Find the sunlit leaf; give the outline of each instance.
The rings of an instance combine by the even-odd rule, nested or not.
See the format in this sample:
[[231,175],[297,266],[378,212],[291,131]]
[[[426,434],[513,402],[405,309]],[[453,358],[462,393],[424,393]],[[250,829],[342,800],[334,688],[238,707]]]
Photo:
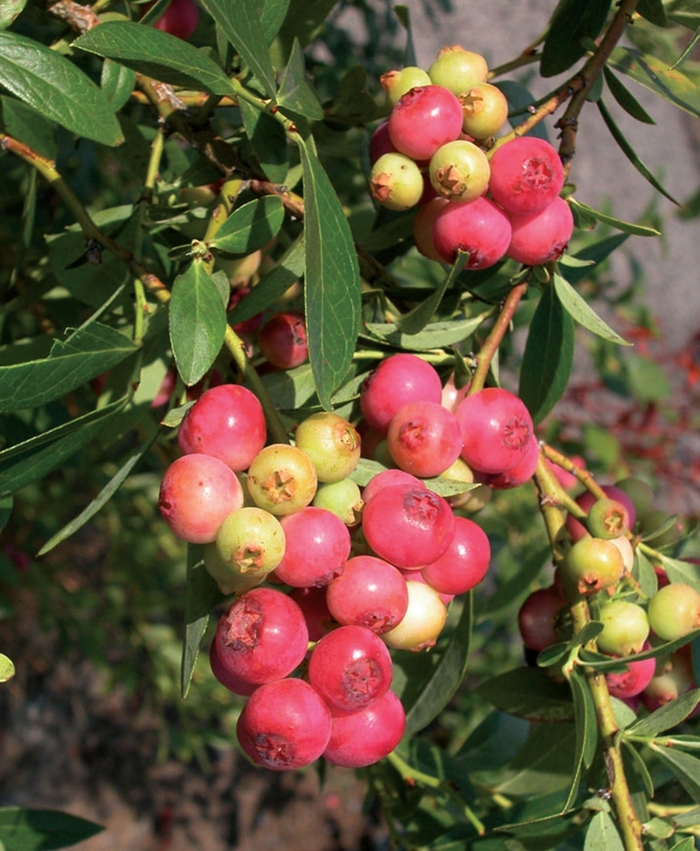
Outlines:
[[605,80],[611,93],[619,105],[630,115],[641,122],[654,125],[655,121],[647,112],[609,67],[605,66],[603,70]]
[[618,46],[612,53],[609,63],[613,67],[681,109],[695,116],[700,116],[700,91],[695,81],[676,68],[671,70],[664,61],[649,54],[643,54],[636,50]]
[[553,285],[561,304],[575,321],[596,335],[619,345],[630,345],[612,329],[605,322],[602,318],[598,316],[588,304],[570,284],[556,272],[553,277]]
[[615,823],[610,815],[602,810],[593,815],[587,830],[584,846],[584,851],[625,851],[625,847],[619,834]]
[[656,229],[651,227],[628,222],[616,218],[612,216],[593,209],[574,198],[570,196],[569,201],[575,216],[580,215],[586,218],[603,223],[626,233],[639,236],[659,236],[660,232]]
[[218,230],[215,237],[209,244],[214,249],[230,254],[247,255],[267,245],[278,234],[284,219],[284,208],[280,199],[272,194],[264,197],[247,202],[232,212]]
[[19,807],[0,807],[0,841],[7,851],[51,851],[81,842],[102,831],[103,827],[85,819],[62,811]]
[[316,95],[306,79],[306,73],[303,55],[299,41],[295,39],[286,69],[281,82],[278,94],[278,103],[281,108],[285,108],[301,115],[311,120],[321,120],[324,115],[323,109]]

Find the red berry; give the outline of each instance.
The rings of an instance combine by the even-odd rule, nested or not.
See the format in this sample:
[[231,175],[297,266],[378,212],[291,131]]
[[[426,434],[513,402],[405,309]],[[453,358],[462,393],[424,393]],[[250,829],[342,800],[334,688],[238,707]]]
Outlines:
[[454,264],[458,251],[470,252],[466,268],[472,270],[489,268],[503,258],[509,246],[511,237],[511,227],[507,217],[501,209],[488,198],[479,197],[468,203],[449,203],[438,212],[435,218],[433,233],[435,249],[445,263]]
[[521,214],[510,213],[508,216],[512,229],[511,239],[507,254],[510,258],[520,263],[532,266],[546,264],[558,259],[566,250],[573,231],[574,221],[570,206],[565,200],[558,196],[540,212]]
[[343,573],[345,562],[349,555],[351,544],[349,530],[342,520],[333,513],[322,508],[309,506],[282,518],[281,523],[286,541],[285,553],[274,571],[278,580],[294,587],[324,586]]
[[413,402],[402,407],[391,420],[387,436],[387,444],[391,457],[400,468],[419,477],[433,477],[438,475],[449,467],[459,456],[462,448],[462,437],[459,423],[455,415],[438,402]]
[[545,588],[538,589],[529,594],[521,606],[518,615],[518,625],[525,647],[537,652],[541,651],[560,640],[556,628],[556,617],[566,605],[566,601],[556,586],[552,585]]
[[301,679],[287,678],[266,684],[257,689],[245,705],[237,723],[237,737],[242,748],[255,763],[272,770],[281,771],[301,768],[312,763],[322,755],[328,744],[331,732],[331,714],[324,701],[310,685]]
[[533,477],[540,457],[538,440],[533,435],[520,461],[513,467],[499,474],[484,474],[477,471],[475,479],[494,489],[499,490],[511,489],[522,485]]
[[368,483],[363,490],[362,494],[365,505],[377,493],[384,488],[396,484],[407,484],[414,487],[425,488],[425,484],[420,479],[405,471],[391,468],[377,473]]
[[421,205],[416,213],[413,224],[413,235],[415,244],[418,251],[429,259],[442,263],[443,259],[435,247],[433,232],[435,220],[438,214],[448,202],[446,198],[438,196]]
[[412,88],[401,97],[393,108],[389,118],[388,130],[391,141],[399,151],[414,160],[419,161],[429,160],[442,145],[459,138],[462,128],[462,107],[456,95],[441,86],[428,85]]
[[511,469],[522,460],[531,445],[534,430],[531,417],[525,405],[517,396],[502,388],[487,388],[467,396],[457,407],[456,414],[462,430],[463,445],[461,456],[469,466],[484,473],[499,474]]
[[258,333],[257,341],[261,353],[266,360],[279,369],[284,370],[290,369],[300,365],[308,359],[308,347],[305,320],[303,314],[297,311],[287,312],[277,313],[265,322]]
[[[638,695],[648,688],[654,676],[656,668],[656,658],[643,659],[628,663],[626,671],[618,673],[606,673],[606,679],[608,690],[611,695],[620,699],[627,699]],[[647,641],[643,646],[643,651],[651,648]]]
[[190,543],[202,544],[214,541],[221,524],[230,513],[242,507],[244,498],[241,484],[233,471],[221,460],[205,454],[190,454],[176,459],[166,470],[161,483],[159,495],[159,508],[164,519],[174,534],[179,538]]
[[[189,39],[197,27],[199,20],[199,9],[194,0],[172,0],[163,15],[155,21],[154,27],[184,40]],[[151,7],[147,6],[144,11]]]
[[558,196],[564,182],[564,174],[562,164],[557,151],[550,143],[537,137],[524,136],[512,140],[497,148],[490,158],[491,176],[489,187],[493,199],[506,210],[517,214],[532,213],[543,210]]
[[455,530],[452,542],[445,553],[439,558],[422,569],[421,574],[428,584],[440,593],[455,595],[465,593],[478,585],[485,578],[491,558],[490,543],[484,531],[472,520],[458,516],[455,520]]
[[362,384],[360,395],[360,404],[363,416],[369,425],[386,433],[391,420],[401,407],[410,402],[421,401],[441,402],[442,384],[438,373],[433,366],[415,355],[407,353],[402,353],[391,356],[380,363],[374,371],[369,374]]
[[405,580],[396,567],[377,557],[361,554],[347,560],[343,573],[328,585],[326,595],[327,605],[334,619],[342,624],[362,626],[380,634],[394,628],[405,615],[408,604],[408,593]]
[[375,553],[400,568],[422,567],[439,558],[448,548],[454,535],[455,519],[449,503],[433,491],[399,484],[383,488],[366,504],[363,515],[362,528],[367,541]]
[[328,704],[347,711],[355,711],[370,705],[388,691],[392,678],[392,664],[389,652],[383,641],[371,630],[359,626],[347,625],[335,629],[319,640],[311,654],[308,670],[309,682]]
[[339,766],[356,768],[373,764],[386,756],[397,747],[400,742],[406,727],[406,718],[402,703],[393,691],[389,691],[368,707],[355,712],[345,712],[330,706],[332,721],[331,736],[323,755],[330,762]]

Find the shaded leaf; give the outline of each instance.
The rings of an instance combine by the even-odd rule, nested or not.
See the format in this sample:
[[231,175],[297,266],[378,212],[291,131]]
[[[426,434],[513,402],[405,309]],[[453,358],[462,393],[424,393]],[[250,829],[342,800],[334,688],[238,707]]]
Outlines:
[[576,737],[573,766],[574,770],[571,780],[570,791],[562,811],[568,811],[573,805],[577,797],[582,771],[590,767],[596,754],[598,736],[595,706],[583,674],[575,670],[571,673],[570,682],[574,706]]
[[101,88],[112,108],[117,111],[128,102],[135,85],[136,75],[135,71],[109,59],[105,59],[102,66],[101,79]]
[[653,24],[660,27],[668,27],[668,22],[665,8],[662,0],[639,0],[635,10],[639,14]]
[[284,128],[277,120],[267,113],[256,108],[243,99],[239,99],[239,106],[245,129],[256,157],[267,178],[274,183],[283,184],[287,176],[289,165],[289,149]]
[[640,737],[653,736],[677,726],[689,716],[700,702],[700,689],[695,689],[681,695],[675,699],[657,709],[649,715],[626,729],[622,732],[623,737],[631,736]]
[[270,44],[276,37],[286,17],[289,6],[289,0],[262,0],[262,3],[258,0],[258,7],[262,6],[260,13],[260,22],[266,44]]
[[57,545],[71,536],[95,515],[109,500],[117,491],[128,477],[134,468],[152,446],[159,433],[155,428],[152,433],[121,467],[118,471],[102,489],[96,498],[92,500],[84,510],[49,539],[38,552],[36,556],[42,556],[49,552]]
[[602,810],[593,815],[587,830],[584,846],[584,851],[625,851],[625,847],[619,834],[615,823],[610,815]]
[[[603,261],[615,250],[629,238],[629,234],[617,233],[602,239],[578,251],[574,258],[583,262],[592,261],[594,265]],[[559,269],[563,277],[571,284],[575,284],[589,275],[591,266],[583,265],[577,268],[572,267],[567,261],[571,259],[571,255],[564,255],[559,262]]]
[[4,529],[11,515],[14,504],[13,496],[9,495],[0,496],[0,532]]
[[486,681],[475,690],[478,695],[502,711],[534,721],[574,721],[574,710],[570,690],[567,685],[555,682],[540,668],[516,668]]
[[338,197],[310,142],[300,139],[300,149],[304,172],[305,228],[306,267],[305,276],[305,307],[310,359],[321,404],[327,410],[332,408],[332,395],[342,383],[353,356],[360,322],[360,284],[358,263],[349,226]]
[[633,744],[623,738],[621,741],[622,745],[622,754],[625,767],[625,771],[630,781],[636,779],[638,787],[643,789],[647,796],[651,799],[654,795],[654,784],[648,768],[645,762],[640,754]]
[[543,77],[554,76],[567,70],[586,54],[584,41],[593,40],[598,36],[606,20],[611,4],[611,0],[564,0],[559,3],[551,20],[542,51],[540,66],[540,72]]
[[321,120],[324,116],[323,109],[315,93],[306,80],[306,73],[303,53],[299,42],[296,38],[293,43],[292,51],[279,88],[277,101],[280,107],[301,115],[311,120]]
[[515,758],[503,771],[504,779],[493,786],[494,791],[507,795],[527,795],[540,794],[566,788],[569,782],[573,767],[573,756],[576,731],[573,724],[557,724],[535,724],[528,739]]
[[675,748],[669,748],[658,745],[652,742],[650,746],[659,759],[668,766],[694,801],[700,800],[700,760]]
[[169,328],[171,345],[179,373],[186,385],[191,386],[201,379],[212,365],[222,346],[226,328],[226,313],[219,291],[206,270],[202,261],[196,258],[184,272],[175,279],[169,304]]
[[527,407],[535,423],[539,423],[551,411],[566,389],[572,371],[574,350],[574,324],[570,313],[564,309],[558,297],[557,289],[550,284],[544,290],[531,321],[522,362],[518,394]]
[[680,559],[675,559],[662,554],[662,565],[668,576],[671,582],[688,584],[700,592],[700,577],[697,565]]
[[700,116],[700,91],[695,81],[676,68],[671,70],[664,61],[653,56],[629,48],[617,47],[613,52],[609,61],[610,65],[679,108],[695,116]]
[[73,42],[73,46],[90,53],[115,60],[126,67],[160,81],[174,85],[215,94],[228,95],[232,94],[232,86],[222,69],[205,53],[187,42],[168,33],[136,22],[106,21],[85,33]]
[[290,0],[286,17],[271,51],[276,67],[284,67],[291,52],[294,41],[298,39],[302,47],[306,46],[318,35],[325,24],[328,14],[338,0]]
[[602,117],[611,134],[627,158],[641,175],[659,192],[675,204],[681,206],[653,175],[648,168],[641,160],[628,142],[625,136],[620,130],[609,112],[602,99],[598,100],[598,107]]
[[445,293],[454,283],[464,268],[469,258],[469,254],[458,250],[458,256],[448,275],[444,279],[440,286],[435,289],[430,295],[425,298],[412,310],[398,319],[396,325],[403,334],[412,335],[422,331],[436,312]]
[[416,699],[410,707],[406,707],[406,735],[413,735],[433,721],[449,702],[456,692],[466,673],[473,621],[473,596],[470,592],[465,595],[462,612],[449,643],[443,652],[429,679],[424,682]]
[[0,841],[7,851],[49,851],[65,847],[85,840],[102,831],[103,827],[87,820],[67,813],[54,810],[13,807],[0,808]]
[[29,146],[32,150],[49,159],[55,160],[57,153],[56,129],[55,125],[35,109],[19,100],[3,95],[0,99],[0,128],[7,134]]
[[553,284],[560,302],[575,321],[596,335],[619,345],[630,345],[603,321],[579,294],[563,277],[556,273],[553,277]]
[[246,203],[232,212],[218,230],[215,237],[209,244],[211,248],[230,254],[247,255],[269,243],[279,231],[284,220],[284,209],[281,199],[272,194]]
[[700,26],[700,3],[696,0],[670,0],[666,6],[667,17],[674,22],[693,30]]
[[9,411],[37,407],[62,396],[109,369],[136,351],[138,347],[123,334],[111,327],[97,322],[93,322],[76,330],[65,340],[55,340],[47,358],[0,367],[0,410]]
[[404,58],[404,66],[414,66],[417,64],[415,47],[414,42],[410,18],[410,13],[409,8],[402,4],[393,6],[393,10],[401,25],[405,28],[407,35],[407,40]]
[[39,479],[63,463],[100,433],[124,408],[128,398],[122,398],[104,407],[73,419],[66,423],[6,449],[0,451],[0,494],[13,493],[28,484]]
[[653,125],[656,123],[626,87],[622,83],[609,67],[605,66],[603,70],[605,80],[611,93],[619,105],[630,115],[641,122]]
[[648,650],[629,656],[612,658],[583,649],[580,654],[580,660],[590,667],[603,672],[619,669],[619,665],[650,658],[659,658],[668,655],[696,638],[700,637],[700,628],[681,638],[659,644]]
[[216,583],[204,566],[202,552],[203,548],[199,545],[188,545],[187,566],[187,580],[185,606],[185,634],[183,642],[181,665],[181,693],[183,700],[187,697],[204,633],[208,624],[210,613],[224,598]]
[[[507,100],[509,109],[508,120],[511,127],[515,127],[529,115],[529,109],[536,103],[536,99],[527,88],[517,81],[500,81],[494,81],[494,85],[501,90]],[[540,122],[528,132],[527,136],[534,136],[548,141],[548,134],[544,122]]]
[[581,217],[606,224],[619,230],[629,234],[641,236],[659,236],[660,232],[654,228],[624,221],[596,210],[586,205],[572,197],[568,199],[575,217]]
[[208,11],[231,44],[262,86],[266,95],[274,100],[276,90],[273,69],[268,50],[267,32],[263,31],[263,25],[258,13],[257,4],[246,0],[200,0],[202,6]]
[[700,41],[700,24],[695,31],[692,38],[684,48],[675,62],[671,65],[671,70],[674,70],[679,67],[694,53],[697,46]]
[[12,32],[0,31],[0,85],[17,97],[34,108],[47,119],[56,122],[77,135],[111,146],[117,145],[123,141],[122,131],[113,110],[101,91],[84,73],[65,57],[35,41]]
[[486,319],[493,315],[495,310],[491,309],[474,317],[462,320],[454,320],[431,323],[416,333],[404,332],[394,323],[367,323],[365,326],[372,336],[391,344],[399,348],[417,351],[451,346],[464,341],[473,334]]

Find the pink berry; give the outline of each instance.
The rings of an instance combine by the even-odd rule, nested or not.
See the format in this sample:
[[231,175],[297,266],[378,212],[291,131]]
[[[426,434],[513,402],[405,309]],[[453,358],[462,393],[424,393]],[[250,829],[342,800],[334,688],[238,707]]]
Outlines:
[[154,22],[154,27],[162,31],[184,40],[189,39],[196,29],[199,21],[199,8],[193,0],[172,0],[163,15]]
[[400,152],[417,161],[429,160],[442,145],[459,138],[462,128],[462,107],[456,95],[441,86],[428,85],[412,88],[401,97],[391,111],[388,128],[391,141]]
[[439,558],[448,548],[454,535],[455,519],[449,503],[433,491],[399,484],[383,488],[366,504],[363,515],[362,528],[367,541],[374,552],[380,557],[401,568],[420,568]]
[[388,119],[379,124],[372,134],[369,144],[369,157],[370,165],[373,165],[383,154],[397,152],[396,148],[391,141],[388,131]]
[[461,456],[469,466],[484,473],[499,474],[514,467],[522,459],[530,445],[534,430],[531,417],[525,405],[517,396],[502,388],[487,388],[466,397],[458,406],[456,414],[462,429],[463,447]]
[[404,616],[408,605],[408,593],[405,580],[396,567],[381,559],[368,555],[352,557],[346,561],[343,573],[328,585],[326,593],[327,605],[334,619],[342,624],[362,626],[380,634],[391,629],[399,623]]
[[276,771],[298,769],[310,764],[322,755],[328,744],[331,732],[331,714],[325,703],[313,688],[302,679],[288,678],[266,684],[257,689],[245,705],[237,723],[237,735],[240,745],[254,763]]
[[424,484],[420,479],[405,471],[391,468],[377,473],[368,483],[363,490],[362,495],[365,504],[377,493],[384,488],[396,484],[408,484],[414,487],[425,488]]
[[275,571],[276,577],[282,582],[295,587],[324,586],[343,573],[345,562],[349,555],[351,544],[349,530],[339,517],[326,509],[309,506],[282,518],[281,522],[286,542],[285,552]]
[[[620,699],[627,699],[638,695],[648,688],[655,674],[656,662],[654,658],[628,662],[627,670],[619,673],[606,673],[606,679],[608,690],[611,695]],[[646,643],[644,649],[650,649],[650,645]]]
[[511,241],[507,253],[510,258],[520,263],[532,266],[546,264],[558,259],[565,251],[572,234],[574,225],[573,215],[569,204],[557,195],[549,205],[539,212],[523,214],[510,213],[509,217],[512,229]]
[[231,513],[242,507],[244,498],[242,487],[234,472],[221,460],[205,454],[190,454],[176,459],[166,470],[161,483],[159,497],[159,508],[164,519],[174,534],[179,538],[190,543],[202,544],[212,542],[225,518]]
[[308,643],[308,632],[303,615],[296,603],[285,594],[274,589],[257,587],[247,592],[236,600],[218,622],[215,636],[216,652],[222,667],[233,676],[251,683],[260,684],[286,677],[299,665],[306,655]]
[[539,459],[539,443],[533,434],[529,442],[528,446],[521,459],[515,466],[499,474],[484,474],[477,471],[476,480],[494,489],[499,490],[511,489],[519,486],[530,480],[534,475]]
[[478,585],[485,578],[491,558],[490,543],[484,531],[472,520],[457,515],[455,522],[455,530],[453,539],[447,551],[439,558],[422,569],[421,574],[428,584],[439,592],[454,595],[465,593]]
[[235,471],[245,471],[266,442],[266,423],[261,403],[251,391],[241,385],[223,384],[205,391],[187,411],[178,431],[178,442],[183,454],[204,453],[220,459]]
[[260,351],[264,358],[277,368],[283,370],[291,369],[304,363],[308,357],[308,347],[305,320],[302,313],[295,311],[277,313],[265,322],[259,331],[257,340]]
[[216,641],[211,641],[209,657],[211,670],[217,680],[230,691],[235,694],[242,696],[249,696],[259,687],[257,684],[251,683],[239,677],[226,669],[222,664],[219,656]]
[[554,585],[538,589],[530,593],[521,606],[518,615],[518,625],[525,647],[538,653],[560,640],[556,630],[556,620],[558,615],[567,604],[558,587]]
[[413,235],[416,248],[423,255],[429,259],[442,263],[443,259],[435,247],[433,232],[435,220],[438,214],[448,202],[446,198],[438,196],[419,206],[413,222]]
[[316,642],[337,625],[330,612],[326,600],[326,587],[310,587],[306,588],[292,588],[288,596],[300,607],[309,632],[309,641]]
[[363,382],[360,393],[360,404],[363,416],[369,425],[386,433],[392,418],[403,405],[416,401],[425,401],[440,402],[442,391],[440,376],[433,366],[415,355],[407,353],[401,353],[389,357],[381,362],[373,372]]
[[550,143],[537,137],[524,136],[512,140],[497,148],[490,159],[491,173],[489,188],[493,199],[506,210],[517,214],[534,213],[544,209],[558,196],[564,182],[564,174],[562,164],[557,151]]
[[504,257],[511,240],[511,225],[503,211],[488,198],[479,197],[468,203],[448,203],[436,214],[433,232],[434,247],[445,263],[454,264],[458,251],[470,252],[466,268],[470,270],[483,269],[491,267]]
[[338,766],[357,768],[376,763],[394,750],[400,742],[406,727],[406,718],[402,703],[393,691],[389,691],[368,707],[355,712],[345,712],[330,706],[332,721],[331,736],[323,755],[330,762]]
[[434,477],[444,471],[459,457],[462,446],[461,429],[455,415],[438,402],[414,402],[406,405],[399,410],[391,421],[387,435],[387,444],[391,457],[400,468],[419,477]]
[[383,641],[371,630],[355,625],[340,626],[319,640],[311,654],[308,670],[309,682],[328,704],[347,711],[355,711],[370,705],[388,691],[392,678],[392,664],[389,652]]

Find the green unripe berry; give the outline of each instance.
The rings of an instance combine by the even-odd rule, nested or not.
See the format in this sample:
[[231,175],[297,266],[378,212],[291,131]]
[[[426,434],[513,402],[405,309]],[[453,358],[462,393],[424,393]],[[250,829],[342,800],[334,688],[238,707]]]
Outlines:
[[431,85],[431,79],[427,71],[416,66],[407,66],[402,69],[389,71],[383,74],[380,78],[380,82],[385,92],[388,105],[392,107],[397,103],[401,96],[413,88],[419,86]]
[[626,656],[640,652],[648,636],[650,628],[646,612],[640,605],[624,600],[612,600],[602,607],[597,619],[604,623],[604,628],[597,638],[598,648],[604,652],[620,656]]
[[360,522],[363,503],[360,487],[348,477],[336,482],[320,483],[312,503],[316,507],[325,508],[338,516],[348,527],[354,527]]
[[571,599],[577,594],[589,595],[598,591],[614,588],[624,573],[624,564],[620,551],[609,541],[589,536],[585,536],[572,545],[562,564],[561,574],[567,596]]
[[415,161],[403,154],[391,152],[381,155],[372,167],[370,175],[369,186],[372,197],[381,205],[391,210],[400,211],[408,209],[416,205],[422,196],[424,189],[423,177]]
[[479,83],[459,95],[463,110],[463,131],[476,139],[487,139],[497,133],[506,121],[508,114],[508,103],[505,96],[500,89],[490,83]]
[[587,528],[592,536],[608,540],[622,536],[629,528],[629,515],[625,507],[619,501],[606,497],[595,501],[589,510],[587,521]]
[[666,641],[673,641],[686,635],[700,626],[700,594],[691,586],[681,583],[672,583],[659,589],[649,602],[648,611],[648,617],[651,628],[659,637]]
[[463,202],[471,201],[484,194],[489,185],[490,169],[489,162],[484,151],[471,142],[464,140],[456,140],[440,147],[430,160],[429,171],[431,183],[438,193],[449,200]]
[[480,54],[466,50],[459,45],[454,45],[440,50],[436,59],[428,69],[428,73],[433,84],[443,86],[458,95],[475,85],[487,81],[488,69],[486,61]]
[[341,416],[328,412],[319,412],[308,417],[298,425],[295,435],[296,446],[308,455],[314,465],[319,482],[337,482],[347,477],[356,468],[361,452],[361,438],[354,426]]

